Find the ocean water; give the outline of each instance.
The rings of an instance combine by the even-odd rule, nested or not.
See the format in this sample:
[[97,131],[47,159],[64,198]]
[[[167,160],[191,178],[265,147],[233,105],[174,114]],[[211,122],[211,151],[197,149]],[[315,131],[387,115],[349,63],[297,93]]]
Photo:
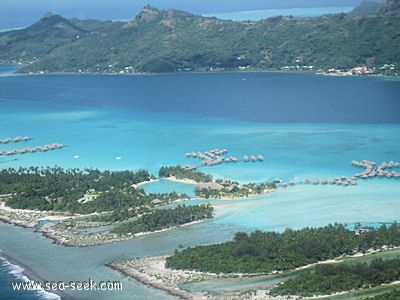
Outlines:
[[257,21],[271,17],[276,16],[282,16],[305,17],[315,17],[329,14],[348,13],[355,7],[351,6],[341,6],[339,7],[317,7],[287,8],[256,10],[246,11],[230,12],[220,13],[222,12],[204,14],[204,16],[209,17],[214,17],[225,20],[240,21],[246,21],[248,20]]
[[12,288],[11,281],[18,282],[25,282],[30,279],[24,275],[24,269],[17,265],[11,263],[0,255],[0,299],[17,299],[21,300],[42,299],[49,299],[53,300],[60,299],[58,295],[40,290],[15,290]]
[[[108,20],[128,20],[134,16],[138,11],[148,4],[147,0],[139,0],[135,1],[125,0],[121,0],[117,2],[112,2],[107,0],[94,4],[77,1],[72,6],[70,1],[53,1],[49,0],[40,2],[24,1],[17,4],[10,0],[3,0],[0,15],[0,30],[8,30],[11,28],[22,28],[31,25],[48,12],[56,13],[68,18]],[[308,8],[308,14],[316,12],[320,14],[332,13],[335,12],[335,7],[355,7],[361,0],[327,0],[323,1],[311,0],[301,3],[297,0],[289,0],[281,1],[277,0],[263,1],[256,0],[242,1],[230,1],[224,0],[220,1],[202,0],[183,1],[181,0],[152,0],[150,4],[159,9],[177,9],[197,14],[222,13],[250,11],[265,11],[275,8],[281,14],[286,14],[285,10],[281,12],[282,9],[296,8],[288,11],[288,13],[294,15],[296,10],[301,10],[301,8]]]
[[[286,180],[300,180],[317,177],[352,176],[360,170],[350,165],[352,160],[400,161],[400,80],[374,77],[328,77],[305,73],[181,73],[157,75],[120,76],[98,75],[57,75],[19,76],[11,75],[9,66],[4,68],[0,80],[0,138],[23,136],[32,137],[26,142],[0,144],[0,151],[49,144],[56,142],[65,145],[64,149],[0,157],[0,168],[39,166],[86,167],[115,170],[144,168],[156,175],[160,166],[180,164],[200,165],[199,159],[186,157],[187,151],[203,152],[215,148],[226,149],[241,160],[237,163],[198,168],[218,178],[226,177],[241,182],[265,182],[277,177]],[[269,230],[281,231],[288,227],[320,226],[336,222],[390,223],[400,218],[400,181],[396,179],[377,179],[360,181],[357,186],[350,187],[302,185],[282,189],[267,195],[241,201],[226,201],[210,200],[216,208],[215,218],[209,221],[117,244],[83,248],[68,248],[55,245],[31,230],[0,223],[0,250],[17,264],[24,266],[27,276],[49,280],[84,280],[89,277],[95,280],[121,280],[125,286],[122,292],[80,292],[64,291],[67,297],[86,299],[96,297],[100,299],[172,299],[168,295],[125,278],[103,265],[118,258],[170,253],[180,245],[188,246],[230,240],[236,231]],[[142,187],[149,192],[194,192],[191,185],[161,181]],[[265,158],[264,162],[245,163],[241,157],[262,154]],[[6,281],[14,277],[3,267],[0,273]]]

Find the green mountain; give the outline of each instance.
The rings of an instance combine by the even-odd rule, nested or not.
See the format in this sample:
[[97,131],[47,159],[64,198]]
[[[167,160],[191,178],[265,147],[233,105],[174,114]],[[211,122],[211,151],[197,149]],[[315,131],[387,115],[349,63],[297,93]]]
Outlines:
[[385,0],[381,7],[380,6],[379,12],[391,14],[398,14],[400,9],[400,0]]
[[128,22],[106,22],[87,20],[66,19],[58,15],[48,14],[31,26],[21,30],[0,33],[0,62],[21,62],[26,65],[19,71],[27,73],[78,72],[90,73],[94,72],[117,73],[152,72],[169,72],[181,70],[276,70],[284,67],[297,69],[311,66],[315,69],[341,68],[346,69],[361,65],[366,65],[378,68],[386,64],[400,66],[400,10],[387,12],[388,5],[393,8],[393,2],[398,3],[398,0],[387,0],[382,4],[380,12],[363,16],[349,16],[345,14],[328,15],[314,18],[274,17],[256,22],[236,22],[204,17],[177,10],[158,10],[149,6],[142,9]]

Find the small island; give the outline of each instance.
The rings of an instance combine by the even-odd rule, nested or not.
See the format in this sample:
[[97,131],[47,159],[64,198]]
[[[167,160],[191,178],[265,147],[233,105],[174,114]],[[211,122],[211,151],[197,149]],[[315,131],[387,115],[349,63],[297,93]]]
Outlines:
[[219,179],[213,180],[212,176],[195,170],[195,169],[185,166],[175,165],[177,166],[162,167],[159,172],[159,177],[172,180],[176,180],[195,184],[195,193],[197,197],[204,199],[240,199],[262,195],[276,190],[276,184],[273,182],[255,184],[255,183],[241,184],[238,182],[225,179]]
[[174,192],[167,194],[146,194],[139,184],[149,182],[156,178],[143,169],[136,172],[126,171],[111,172],[94,169],[71,169],[65,170],[59,167],[48,168],[30,167],[31,168],[6,169],[0,170],[0,188],[2,192],[0,196],[0,220],[6,222],[27,227],[39,227],[35,229],[58,243],[71,246],[87,246],[115,242],[140,236],[146,233],[163,230],[203,220],[212,217],[213,209],[210,204],[194,205],[179,205],[175,207],[159,209],[157,207],[189,199],[188,195],[181,195]]
[[[306,228],[298,230],[288,229],[282,233],[256,231],[251,233],[237,232],[232,240],[221,244],[191,247],[183,250],[176,250],[173,255],[167,256],[126,259],[110,263],[110,267],[153,287],[158,288],[184,299],[189,299],[205,297],[212,299],[251,299],[256,296],[265,299],[271,299],[307,297],[325,297],[336,293],[354,295],[360,298],[377,295],[376,299],[382,299],[386,295],[399,295],[397,289],[400,280],[399,265],[400,227],[396,222],[389,226],[383,225],[379,228],[357,228],[350,230],[340,223],[319,228]],[[191,293],[181,286],[204,280],[227,278],[244,280],[255,277],[262,288],[250,290],[237,289],[218,296],[210,294],[206,291]]]
[[[147,194],[140,186],[157,179],[146,170],[130,171],[102,171],[95,169],[65,169],[58,167],[48,168],[30,167],[31,168],[5,169],[0,171],[0,221],[27,227],[32,227],[57,243],[69,246],[89,246],[116,242],[197,222],[213,218],[213,208],[210,204],[188,205],[175,203],[190,200],[189,196],[173,192],[166,194]],[[213,180],[211,175],[179,166],[160,167],[158,177],[196,184],[196,196],[207,199],[212,198],[217,199],[256,196],[273,190],[274,186],[266,184],[254,184],[242,185],[226,180]],[[215,190],[215,186],[224,187]],[[171,204],[175,205],[168,207],[164,207]]]

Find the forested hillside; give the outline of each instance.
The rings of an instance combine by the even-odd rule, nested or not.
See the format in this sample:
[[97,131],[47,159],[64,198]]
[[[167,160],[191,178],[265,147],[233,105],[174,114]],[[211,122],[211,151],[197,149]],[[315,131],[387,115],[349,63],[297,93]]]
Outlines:
[[381,72],[385,71],[385,65],[393,65],[391,72],[395,72],[400,64],[400,19],[397,7],[398,1],[385,1],[377,13],[358,16],[340,14],[309,18],[283,17],[279,16],[259,21],[236,22],[204,17],[177,10],[160,10],[147,6],[140,11],[128,22],[115,22],[85,21],[73,19],[68,20],[58,15],[48,14],[31,26],[24,29],[0,33],[0,62],[18,62],[26,64],[19,72],[49,73],[58,72],[91,73],[95,72],[106,73],[167,72],[190,70],[278,70],[282,68],[315,70],[332,68],[347,69],[363,65]]

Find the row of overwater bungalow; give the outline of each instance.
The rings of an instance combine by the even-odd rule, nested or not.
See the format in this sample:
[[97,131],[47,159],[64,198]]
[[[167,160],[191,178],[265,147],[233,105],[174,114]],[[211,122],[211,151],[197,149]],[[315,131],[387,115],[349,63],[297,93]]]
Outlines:
[[18,136],[14,138],[10,138],[8,137],[4,139],[0,139],[0,144],[13,143],[13,142],[28,141],[30,138],[26,136],[24,137]]
[[274,182],[282,187],[293,186],[297,184],[307,184],[320,185],[318,184],[326,185],[328,184],[342,186],[357,185],[357,179],[354,177],[348,178],[345,176],[341,176],[343,177],[335,177],[331,179],[325,178],[315,178],[311,179],[309,178],[305,178],[304,181],[298,181],[292,180],[288,182],[282,180],[278,178],[274,178]]
[[264,158],[260,153],[258,156],[257,154],[257,158],[255,155],[250,155],[252,156],[245,155],[243,158],[244,161],[247,162],[251,161],[254,162],[259,161],[263,161],[264,159]]
[[37,146],[33,148],[16,149],[12,150],[4,150],[0,151],[0,155],[8,155],[21,154],[39,152],[44,152],[53,150],[60,149],[64,147],[64,145],[56,143],[50,144],[52,145]]
[[400,178],[400,172],[392,170],[396,168],[400,168],[400,163],[392,161],[388,162],[382,162],[379,166],[373,161],[364,160],[360,161],[353,160],[351,165],[361,168],[366,169],[362,172],[358,173],[348,179],[346,176],[331,178],[333,179],[323,178],[321,179],[317,178],[311,179],[307,178],[303,181],[294,181],[294,180],[287,182],[283,181],[279,178],[275,178],[274,182],[282,187],[293,186],[293,185],[305,183],[306,184],[312,184],[316,185],[321,184],[328,184],[346,186],[353,185],[357,185],[357,179],[367,179],[377,177],[384,178]]

